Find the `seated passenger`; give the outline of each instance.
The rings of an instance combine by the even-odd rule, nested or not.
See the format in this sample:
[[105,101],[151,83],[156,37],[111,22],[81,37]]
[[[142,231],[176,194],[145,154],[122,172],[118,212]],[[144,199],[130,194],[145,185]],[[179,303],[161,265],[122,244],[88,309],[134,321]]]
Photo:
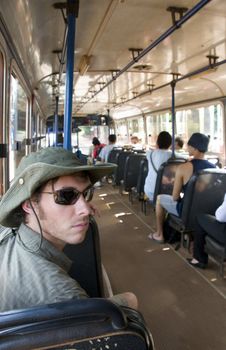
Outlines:
[[143,146],[140,141],[138,137],[136,136],[132,136],[131,139],[131,143],[132,149],[136,151],[137,150],[142,150],[143,148]]
[[93,137],[92,143],[94,147],[93,150],[92,154],[92,158],[96,160],[97,159],[99,158],[99,155],[102,149],[102,148],[106,146],[105,144],[100,143],[99,139],[97,137]]
[[215,216],[207,214],[201,214],[197,219],[197,225],[194,234],[194,245],[193,258],[189,258],[187,259],[190,264],[195,267],[203,269],[207,266],[208,262],[208,256],[205,250],[205,238],[207,235],[213,238],[217,242],[222,245],[226,245],[226,194],[225,194],[223,203],[221,205],[216,211]]
[[170,134],[166,131],[162,131],[158,136],[156,143],[156,149],[154,150],[149,150],[146,152],[146,156],[148,161],[148,174],[145,180],[144,191],[147,197],[151,200],[153,200],[154,194],[157,175],[157,172],[160,166],[165,162],[172,156],[172,151],[168,149],[170,148],[172,142],[172,138]]
[[189,157],[188,153],[184,150],[183,145],[184,147],[184,142],[182,138],[180,137],[176,137],[174,141],[175,143],[175,154],[176,158],[182,158],[186,160],[190,159],[189,158]]
[[139,142],[139,140],[137,136],[131,136],[131,144],[134,145],[138,144]]
[[154,233],[149,235],[149,239],[150,238],[160,243],[164,243],[163,226],[165,219],[166,212],[179,216],[181,215],[183,203],[183,198],[181,198],[181,191],[186,196],[186,189],[188,182],[192,175],[196,173],[200,170],[208,168],[216,168],[213,164],[208,161],[204,159],[205,153],[208,149],[209,138],[205,135],[200,133],[193,133],[188,142],[188,150],[189,156],[193,156],[192,160],[182,164],[178,166],[176,172],[175,179],[172,196],[163,194],[162,195],[158,195],[156,205],[156,219],[157,231]]
[[176,137],[175,140],[175,151],[178,152],[183,152],[183,148],[184,142],[182,138],[180,137]]
[[108,161],[108,157],[112,149],[115,147],[116,143],[116,135],[114,134],[110,134],[108,138],[109,144],[102,148],[100,153],[99,156],[102,162],[106,162]]
[[[84,241],[89,224],[89,215],[95,215],[95,209],[90,202],[93,196],[93,188],[92,184],[113,170],[110,164],[103,166],[92,166],[82,165],[73,153],[64,149],[47,148],[22,158],[11,186],[2,198],[0,205],[0,224],[15,229],[0,236],[0,270],[1,288],[0,311],[25,308],[38,305],[88,297],[86,291],[82,289],[78,282],[68,275],[71,264],[70,259],[63,253],[63,249],[66,244],[78,244]],[[137,308],[137,300],[134,294],[129,292],[114,296],[109,299],[116,303],[129,306],[133,308]]]

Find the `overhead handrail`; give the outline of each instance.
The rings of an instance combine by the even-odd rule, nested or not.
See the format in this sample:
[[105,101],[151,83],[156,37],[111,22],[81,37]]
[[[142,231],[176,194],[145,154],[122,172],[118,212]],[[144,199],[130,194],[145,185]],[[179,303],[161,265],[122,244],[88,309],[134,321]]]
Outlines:
[[93,97],[87,98],[87,100],[82,104],[84,105],[86,104],[107,87],[112,83],[120,76],[130,68],[154,48],[158,45],[176,30],[179,28],[192,17],[207,4],[213,0],[202,0],[191,9],[186,12],[183,17],[180,18],[180,20],[176,21],[174,25],[173,25],[165,32],[146,48],[139,52],[136,57],[132,60],[123,68],[115,73],[111,80],[110,80],[102,87],[91,96]]
[[66,51],[66,46],[68,34],[68,26],[66,23],[65,28],[63,42],[61,58],[60,59],[60,63],[58,79],[58,85],[60,85],[61,81],[62,74],[63,72],[63,68],[65,63]]
[[[210,65],[205,66],[187,74],[177,78],[175,81],[177,83],[188,78],[190,78],[206,71],[210,69],[215,68],[224,64],[226,64],[226,59],[223,60],[214,64],[210,66]],[[161,89],[165,87],[171,86],[173,80],[169,82],[158,86],[154,88],[154,86],[152,89],[148,89],[133,97],[117,104],[116,103],[115,107],[125,104],[123,103],[127,103],[141,97],[145,95]]]

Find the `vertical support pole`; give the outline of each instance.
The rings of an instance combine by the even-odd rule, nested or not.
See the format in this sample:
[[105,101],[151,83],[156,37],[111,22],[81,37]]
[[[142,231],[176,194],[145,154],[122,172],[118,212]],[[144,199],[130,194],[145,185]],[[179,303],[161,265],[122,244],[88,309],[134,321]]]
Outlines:
[[65,149],[71,150],[71,133],[72,125],[71,127],[72,119],[72,109],[73,87],[73,82],[74,60],[74,54],[75,32],[75,27],[76,21],[75,19],[78,15],[79,0],[68,0],[67,3],[68,16],[67,17],[68,29],[67,44],[66,67],[66,92],[65,99],[64,122],[64,143],[63,145]]
[[77,146],[79,150],[79,131],[77,131]]
[[223,107],[223,138],[224,144],[223,155],[221,155],[221,160],[223,167],[226,166],[226,140],[225,142],[226,138],[226,130],[225,132],[226,128],[226,98],[224,98],[222,99]]
[[147,119],[145,115],[143,113],[143,120],[145,135],[145,141],[144,139],[145,145],[148,145],[148,141],[147,126]]
[[175,158],[175,118],[175,87],[176,83],[175,80],[172,80],[171,84],[172,94],[172,105],[171,109],[172,117],[172,158]]
[[127,133],[127,142],[129,145],[130,141],[130,137],[129,128],[129,124],[128,119],[123,120],[125,121]]
[[55,119],[54,123],[55,127],[55,147],[57,147],[58,141],[58,110],[59,96],[56,96],[56,100],[55,98],[56,102],[55,112],[55,116],[54,120]]
[[47,128],[48,142],[47,148],[48,146],[49,148],[51,144],[50,143],[50,128]]
[[107,123],[108,127],[108,137],[110,133],[109,123],[110,117],[110,110],[108,107],[107,111],[108,121],[108,125]]

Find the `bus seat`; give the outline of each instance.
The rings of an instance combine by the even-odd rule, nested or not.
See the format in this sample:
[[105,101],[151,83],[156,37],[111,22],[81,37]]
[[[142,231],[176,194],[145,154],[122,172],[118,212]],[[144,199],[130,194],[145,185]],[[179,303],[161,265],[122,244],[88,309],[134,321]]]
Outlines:
[[66,244],[64,249],[64,253],[73,261],[71,268],[69,272],[70,276],[77,280],[80,284],[86,291],[90,297],[105,297],[104,292],[102,272],[101,261],[100,244],[98,227],[93,217],[90,217],[90,224],[85,239],[82,243],[75,245]]
[[213,164],[218,168],[222,168],[222,163],[220,161],[219,157],[213,156],[211,156],[207,155],[206,159]]
[[135,350],[152,350],[154,347],[151,335],[145,324],[141,314],[134,310],[127,308],[123,309],[106,299],[101,299],[90,298],[86,299],[69,301],[41,306],[36,306],[28,309],[16,310],[0,313],[0,346],[1,350],[11,350],[56,349],[60,350],[65,349],[88,350],[113,349],[122,350],[126,349]]
[[122,153],[122,148],[113,148],[110,152],[108,158],[108,163],[112,163],[117,164],[117,161],[118,155],[121,151]]
[[[169,225],[177,231],[181,233],[181,243],[183,242],[186,234],[186,240],[188,246],[190,241],[189,239],[190,235],[194,230],[196,223],[196,218],[200,213],[204,213],[214,215],[216,210],[223,201],[224,195],[226,191],[226,170],[218,169],[206,169],[201,171],[196,175],[192,176],[188,183],[184,199],[181,217],[169,214]],[[179,249],[179,246],[175,247]]]
[[134,188],[137,184],[139,173],[140,168],[140,164],[143,159],[145,159],[145,155],[136,153],[134,153],[129,155],[126,159],[123,178],[120,182],[120,188],[119,188],[121,195],[123,191],[130,192],[133,186]]
[[141,201],[145,200],[144,199],[144,186],[146,177],[148,173],[148,163],[146,157],[142,159],[142,160],[140,163],[138,176],[137,181],[137,183],[135,187],[132,187],[131,191],[129,194],[129,199],[133,204],[133,200],[136,198]]
[[142,210],[146,215],[146,211],[147,203],[150,203],[155,208],[157,196],[160,194],[172,194],[174,183],[176,171],[177,167],[187,161],[183,158],[174,158],[172,159],[167,160],[169,161],[163,163],[159,168],[157,174],[155,189],[153,200],[146,199],[143,204]]
[[118,186],[120,185],[120,182],[123,178],[124,174],[124,170],[125,166],[126,158],[134,152],[127,151],[123,151],[121,152],[120,152],[117,159],[117,163],[118,167],[116,168],[115,175],[115,185]]
[[224,264],[226,261],[226,244],[221,244],[208,235],[206,235],[205,240],[206,241],[205,248],[206,253],[212,257],[219,265],[219,274],[223,279],[224,277]]
[[[111,163],[118,164],[118,157],[121,152],[123,152],[122,148],[113,148],[110,152],[108,158],[108,163]],[[112,174],[109,178],[108,176],[108,180],[109,184],[111,181],[114,186],[115,182],[116,170],[115,168],[113,175]]]

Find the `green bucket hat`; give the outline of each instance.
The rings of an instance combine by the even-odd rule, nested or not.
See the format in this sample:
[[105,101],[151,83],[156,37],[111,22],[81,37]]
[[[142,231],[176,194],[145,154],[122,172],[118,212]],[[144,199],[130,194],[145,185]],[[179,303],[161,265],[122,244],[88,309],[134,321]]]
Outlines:
[[39,151],[31,153],[27,156],[23,157],[15,173],[15,176],[8,191],[5,193],[0,202],[0,224],[7,227],[18,227],[21,222],[21,216],[17,214],[20,210],[20,205],[34,193],[36,189],[49,180],[61,176],[68,175],[83,171],[86,172],[93,184],[102,178],[103,176],[110,175],[117,165],[108,163],[97,165],[85,165],[70,151],[60,148],[53,148],[45,148]]

